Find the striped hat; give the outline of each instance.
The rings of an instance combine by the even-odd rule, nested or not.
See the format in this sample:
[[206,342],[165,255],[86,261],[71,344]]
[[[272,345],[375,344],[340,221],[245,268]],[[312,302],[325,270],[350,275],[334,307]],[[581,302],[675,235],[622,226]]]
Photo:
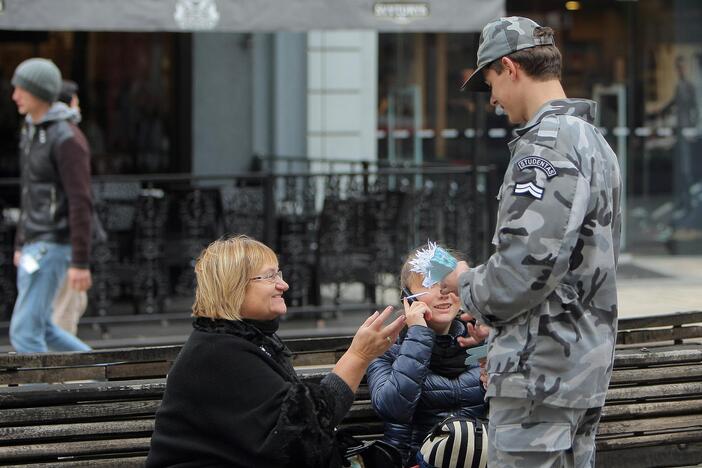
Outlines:
[[420,466],[426,466],[438,468],[485,468],[487,464],[488,443],[486,422],[477,419],[453,416],[445,419],[435,426],[423,442],[418,455]]

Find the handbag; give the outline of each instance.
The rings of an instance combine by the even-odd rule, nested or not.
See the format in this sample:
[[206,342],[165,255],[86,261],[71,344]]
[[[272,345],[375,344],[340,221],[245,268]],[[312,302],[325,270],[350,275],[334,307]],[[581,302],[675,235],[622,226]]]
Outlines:
[[354,468],[402,468],[402,457],[399,451],[393,446],[381,440],[359,440],[344,431],[337,431],[336,438],[337,442],[342,450],[343,456],[343,466]]
[[483,468],[487,467],[488,441],[487,421],[478,418],[450,416],[435,425],[424,440],[420,449],[417,453],[417,460],[421,468],[469,468],[474,467]]

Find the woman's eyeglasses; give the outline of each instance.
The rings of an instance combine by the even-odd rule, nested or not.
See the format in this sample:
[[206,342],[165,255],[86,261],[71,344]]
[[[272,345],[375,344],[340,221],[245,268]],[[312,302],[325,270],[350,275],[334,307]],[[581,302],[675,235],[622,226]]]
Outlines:
[[271,283],[275,283],[279,281],[284,281],[283,276],[282,270],[278,270],[277,272],[274,272],[263,275],[253,277],[248,279],[251,281],[255,281],[259,280],[264,281]]

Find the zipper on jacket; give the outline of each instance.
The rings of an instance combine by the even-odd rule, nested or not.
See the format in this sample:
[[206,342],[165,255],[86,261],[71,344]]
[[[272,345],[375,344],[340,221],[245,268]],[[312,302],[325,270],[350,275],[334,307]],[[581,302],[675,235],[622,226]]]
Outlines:
[[50,213],[50,217],[53,222],[54,218],[56,207],[56,192],[55,187],[51,187],[51,194]]
[[27,137],[26,144],[24,149],[25,151],[25,155],[29,155],[33,141],[34,136],[36,132],[35,131],[35,127],[33,126],[28,126],[27,129]]

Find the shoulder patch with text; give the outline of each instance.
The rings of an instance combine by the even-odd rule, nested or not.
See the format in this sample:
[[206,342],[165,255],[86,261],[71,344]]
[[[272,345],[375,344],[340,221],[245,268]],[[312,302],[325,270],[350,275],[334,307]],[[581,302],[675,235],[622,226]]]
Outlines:
[[521,171],[527,168],[535,168],[540,170],[545,173],[548,179],[555,177],[558,173],[552,164],[547,160],[541,157],[535,156],[530,156],[523,158],[516,163],[517,168]]

